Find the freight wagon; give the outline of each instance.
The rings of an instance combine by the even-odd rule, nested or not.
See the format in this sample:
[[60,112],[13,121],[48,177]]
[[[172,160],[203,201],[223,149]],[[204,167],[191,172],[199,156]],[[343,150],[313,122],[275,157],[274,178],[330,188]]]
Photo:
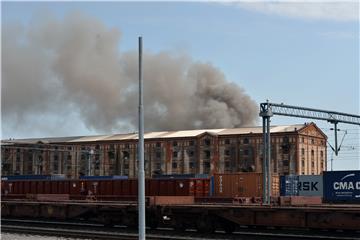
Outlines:
[[[156,179],[146,179],[146,222],[150,228],[163,227],[172,227],[178,230],[192,229],[196,228],[199,232],[213,232],[217,227],[231,233],[238,226],[267,226],[278,227],[359,230],[360,222],[360,205],[351,205],[290,206],[263,205],[259,202],[253,202],[249,205],[234,201],[238,198],[260,198],[262,194],[262,173],[238,173],[236,174],[215,174],[212,178]],[[138,223],[137,190],[137,179],[108,179],[92,177],[87,179],[71,180],[9,180],[1,181],[2,187],[2,204],[1,213],[2,217],[65,219],[96,221],[108,226],[119,224],[131,227],[136,227]],[[353,171],[344,175],[335,176],[330,173],[332,177],[323,182],[325,187],[329,181],[334,187],[348,189],[358,185],[359,175]],[[273,193],[279,192],[279,187],[275,177],[273,181]],[[212,179],[214,190],[213,196],[208,196],[212,189],[210,179]],[[216,200],[233,199],[232,204]],[[307,189],[308,184],[301,184],[302,188]],[[211,204],[203,204],[211,201]]]
[[356,170],[351,171],[327,171],[323,172],[323,175],[300,175],[280,176],[280,194],[281,196],[280,200],[283,204],[287,201],[289,205],[304,204],[321,204],[322,202],[327,203],[345,203],[347,204],[360,203],[360,171]]
[[[263,174],[261,173],[247,172],[249,173],[236,173],[218,174],[214,174],[214,196],[223,197],[233,197],[258,198],[261,200],[263,193]],[[272,178],[272,196],[279,196],[279,176],[275,175]]]
[[[68,194],[70,199],[84,199],[86,196],[91,195],[104,200],[135,200],[138,194],[138,186],[137,179],[80,179],[78,180],[30,180],[32,181],[24,180],[2,181],[2,197],[7,198],[25,198],[39,194]],[[189,179],[146,179],[146,196],[196,196],[203,197],[209,195],[209,179],[198,179],[193,178]]]
[[323,179],[324,183],[324,187],[323,189],[324,193],[323,197],[325,202],[330,203],[355,203],[360,204],[360,170],[354,171],[332,171],[324,172]]

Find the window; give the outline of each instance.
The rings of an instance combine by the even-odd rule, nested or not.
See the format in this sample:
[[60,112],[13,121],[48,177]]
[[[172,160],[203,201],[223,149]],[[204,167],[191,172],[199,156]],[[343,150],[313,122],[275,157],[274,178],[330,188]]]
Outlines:
[[311,155],[313,158],[314,154],[314,150],[311,150]]
[[301,154],[304,155],[305,153],[305,149],[303,147],[301,150]]
[[244,144],[249,144],[249,139],[248,138],[244,138],[243,143]]
[[161,170],[161,164],[160,163],[156,163],[156,168],[157,170]]
[[320,156],[323,157],[323,151],[320,151]]
[[204,145],[209,146],[211,144],[211,140],[209,139],[204,139]]
[[161,158],[161,152],[156,152],[156,158]]
[[210,158],[211,153],[209,153],[211,152],[207,150],[205,151],[204,152],[204,158],[206,158],[206,159]]
[[124,165],[124,169],[129,169],[129,164],[127,163],[125,164]]
[[177,168],[177,163],[175,162],[172,163],[172,168]]
[[226,149],[224,152],[225,156],[230,156],[230,150]]
[[314,162],[312,160],[311,165],[311,167],[314,168],[315,166]]
[[56,162],[55,161],[53,167],[55,168],[53,169],[55,174],[56,173],[58,172],[58,163]]
[[283,166],[288,167],[289,165],[289,161],[287,160],[283,160]]
[[176,151],[173,152],[173,157],[176,158],[178,157],[178,152]]
[[54,161],[58,161],[58,155],[54,155]]
[[130,156],[130,155],[128,151],[123,151],[122,154],[123,154],[123,158],[124,160],[128,160]]
[[210,168],[210,162],[204,162],[204,167],[206,168]]
[[126,149],[130,148],[129,144],[126,144],[124,145]]
[[314,144],[315,142],[313,138],[311,140],[311,144]]
[[249,155],[249,150],[247,149],[246,148],[243,152],[244,155],[247,156]]
[[193,162],[189,162],[189,168],[193,169],[194,167],[195,169],[195,163]]
[[193,157],[194,155],[194,151],[190,150],[188,153],[189,157]]
[[173,141],[173,146],[178,146],[178,145],[177,141]]
[[189,146],[194,146],[194,141],[189,141]]
[[225,168],[229,168],[230,167],[230,163],[231,162],[227,161],[225,163]]
[[72,149],[72,147],[70,145],[68,148],[67,146],[67,150],[71,151]]
[[284,136],[286,137],[283,137],[283,143],[289,143],[289,139],[288,136]]
[[100,145],[96,145],[95,149],[99,150],[100,149]]
[[226,145],[230,144],[230,139],[225,139],[225,144],[228,144]]
[[303,159],[301,162],[302,167],[305,167],[305,161]]
[[160,142],[156,142],[156,147],[161,147],[161,143]]
[[108,155],[110,159],[114,159],[115,155],[114,151],[110,151],[109,150]]

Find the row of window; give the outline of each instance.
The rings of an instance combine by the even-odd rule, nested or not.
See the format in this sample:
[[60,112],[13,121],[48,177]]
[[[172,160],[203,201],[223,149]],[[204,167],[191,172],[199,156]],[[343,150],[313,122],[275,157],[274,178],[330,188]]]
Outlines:
[[[305,155],[305,149],[303,148],[301,148],[301,154],[304,155]],[[313,150],[311,150],[311,156],[314,156],[315,155],[315,151]],[[322,151],[320,151],[320,157],[323,157],[324,156],[324,152]]]

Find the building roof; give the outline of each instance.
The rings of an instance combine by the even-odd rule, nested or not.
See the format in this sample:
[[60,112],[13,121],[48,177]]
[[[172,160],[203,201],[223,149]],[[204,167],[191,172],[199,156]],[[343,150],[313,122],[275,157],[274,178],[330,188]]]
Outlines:
[[[192,130],[172,131],[150,132],[144,134],[144,139],[156,139],[177,138],[196,137],[201,135],[207,133],[214,135],[223,136],[231,135],[252,134],[258,134],[262,133],[262,126],[258,126],[256,127],[230,128],[231,129],[210,129]],[[68,137],[46,138],[41,138],[19,139],[2,140],[2,144],[19,143],[29,144],[44,143],[69,143],[96,142],[110,141],[133,140],[138,140],[138,133],[129,133],[127,134],[118,134],[106,135],[86,136]],[[274,133],[295,132],[300,130],[309,125],[310,124],[303,124],[274,126],[270,126],[270,132]]]

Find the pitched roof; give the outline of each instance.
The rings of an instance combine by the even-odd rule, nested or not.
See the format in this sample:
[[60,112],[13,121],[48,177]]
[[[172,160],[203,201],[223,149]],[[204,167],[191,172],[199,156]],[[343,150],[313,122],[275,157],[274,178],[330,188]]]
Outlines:
[[[149,132],[145,133],[144,136],[145,139],[156,139],[177,138],[196,137],[201,135],[207,133],[220,136],[231,135],[252,134],[250,133],[258,134],[262,133],[262,126],[255,127],[232,128],[226,129],[207,129],[193,130],[171,131]],[[104,135],[86,136],[68,137],[46,138],[38,138],[20,139],[2,140],[2,144],[9,143],[14,143],[35,144],[40,142],[45,143],[68,143],[95,142],[111,141],[132,140],[138,140],[138,133],[129,133],[127,134],[118,134]],[[270,131],[272,133],[294,132],[305,128],[309,124],[298,124],[292,125],[271,126]]]

